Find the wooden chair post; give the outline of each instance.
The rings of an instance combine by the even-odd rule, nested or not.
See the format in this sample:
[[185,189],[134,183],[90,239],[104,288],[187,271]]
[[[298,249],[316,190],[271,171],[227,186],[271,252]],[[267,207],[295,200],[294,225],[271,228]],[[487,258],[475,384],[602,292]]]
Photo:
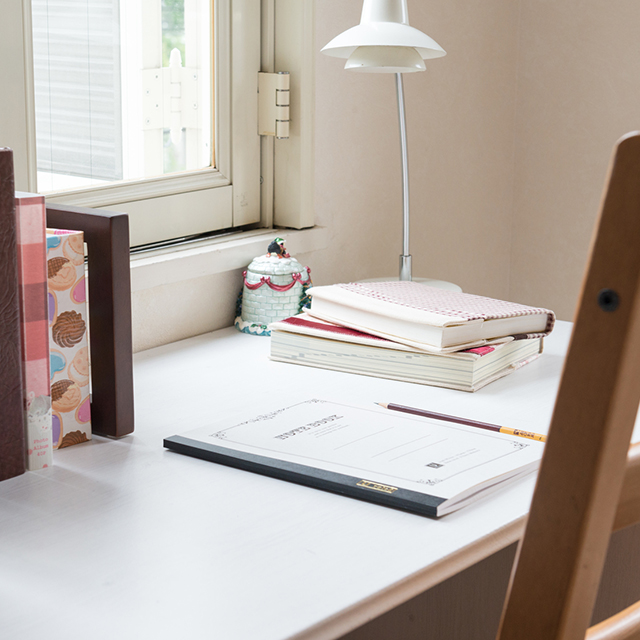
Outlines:
[[498,637],[502,640],[583,640],[590,620],[624,477],[627,453],[640,399],[640,133],[633,133],[619,141],[610,166],[608,187],[603,198],[599,220],[592,244],[590,261],[584,281],[575,324],[524,538],[521,542]]

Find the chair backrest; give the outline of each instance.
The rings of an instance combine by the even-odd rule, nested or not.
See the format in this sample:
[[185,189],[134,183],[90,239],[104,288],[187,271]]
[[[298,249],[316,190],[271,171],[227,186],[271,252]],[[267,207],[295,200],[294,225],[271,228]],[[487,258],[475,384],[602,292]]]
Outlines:
[[[524,537],[519,548],[498,636],[499,640],[583,640],[588,627],[612,529],[637,521],[640,501],[640,450],[629,446],[640,399],[640,132],[622,137],[614,151],[575,320],[575,324]],[[589,638],[612,637],[595,635],[606,627],[591,630]],[[632,625],[634,612],[631,607],[625,620]],[[620,638],[633,638],[628,628]]]

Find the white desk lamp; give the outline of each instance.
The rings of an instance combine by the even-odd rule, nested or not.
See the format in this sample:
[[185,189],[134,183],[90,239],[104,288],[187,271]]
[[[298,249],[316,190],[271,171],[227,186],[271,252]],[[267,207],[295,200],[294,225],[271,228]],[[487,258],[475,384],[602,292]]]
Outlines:
[[408,17],[407,0],[364,0],[360,24],[338,35],[321,50],[329,56],[347,59],[345,69],[367,73],[396,73],[396,83],[400,132],[402,166],[403,230],[403,252],[400,258],[399,280],[411,280],[411,256],[409,252],[409,186],[407,140],[402,73],[425,71],[424,59],[443,57],[447,53],[430,37],[409,25]]

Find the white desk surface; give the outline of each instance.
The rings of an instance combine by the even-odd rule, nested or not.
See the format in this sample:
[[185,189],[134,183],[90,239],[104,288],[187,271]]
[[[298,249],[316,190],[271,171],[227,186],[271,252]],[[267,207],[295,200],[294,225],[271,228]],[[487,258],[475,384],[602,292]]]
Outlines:
[[166,639],[265,640],[291,638],[335,638],[508,545],[520,535],[533,487],[533,477],[437,521],[165,451],[162,438],[215,422],[217,416],[314,396],[367,406],[376,401],[390,401],[546,433],[571,325],[560,322],[546,344],[542,358],[473,394],[268,361],[269,340],[227,329],[138,354],[135,358],[136,433],[119,440],[96,437],[90,442],[56,452],[53,468],[31,473],[0,483],[0,636],[7,639],[147,638]]

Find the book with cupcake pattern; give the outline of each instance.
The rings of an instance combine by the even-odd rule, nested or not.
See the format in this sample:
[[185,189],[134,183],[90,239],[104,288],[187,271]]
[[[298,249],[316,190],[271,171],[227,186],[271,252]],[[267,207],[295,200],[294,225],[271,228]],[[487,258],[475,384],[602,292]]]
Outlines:
[[84,258],[84,237],[82,232],[47,229],[47,269],[51,396],[53,444],[54,450],[91,440],[90,401],[90,366],[87,327],[88,318]]

